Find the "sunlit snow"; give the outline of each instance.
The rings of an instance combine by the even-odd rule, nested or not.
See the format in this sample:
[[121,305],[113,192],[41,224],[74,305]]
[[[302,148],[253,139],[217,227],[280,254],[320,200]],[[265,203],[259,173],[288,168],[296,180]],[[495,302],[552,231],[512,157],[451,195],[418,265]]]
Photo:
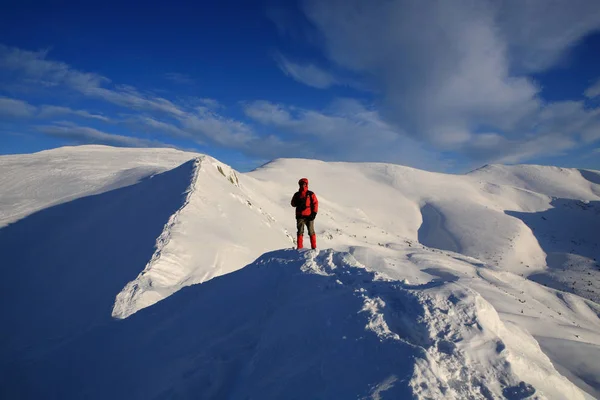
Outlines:
[[[578,399],[600,398],[600,171],[525,165],[490,165],[464,175],[434,173],[396,165],[373,163],[341,163],[279,158],[249,173],[240,173],[210,156],[165,149],[119,149],[101,146],[80,146],[0,158],[0,242],[1,292],[0,398],[129,398],[277,399],[310,398]],[[295,214],[289,203],[302,176],[319,198],[319,214],[315,222],[318,250],[295,250]]]

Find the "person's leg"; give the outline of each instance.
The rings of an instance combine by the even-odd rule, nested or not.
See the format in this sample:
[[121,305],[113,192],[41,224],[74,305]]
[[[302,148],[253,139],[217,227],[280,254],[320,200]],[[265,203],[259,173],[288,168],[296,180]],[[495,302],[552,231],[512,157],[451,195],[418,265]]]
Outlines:
[[310,236],[311,247],[312,249],[316,249],[316,236],[314,228],[314,220],[312,220],[307,222],[308,232]]
[[305,225],[304,219],[300,218],[298,219],[297,220],[297,249],[302,249],[303,247],[303,243],[304,223]]

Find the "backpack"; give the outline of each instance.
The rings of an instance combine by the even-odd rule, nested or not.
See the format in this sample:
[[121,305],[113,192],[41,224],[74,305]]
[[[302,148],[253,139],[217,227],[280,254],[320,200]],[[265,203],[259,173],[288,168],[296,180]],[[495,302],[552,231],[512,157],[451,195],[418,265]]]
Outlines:
[[[308,190],[306,196],[309,198],[310,204],[311,213],[314,212],[313,209],[313,195],[314,193],[312,191]],[[301,212],[308,208],[306,205],[306,202],[303,202],[301,206],[297,207],[300,211]]]

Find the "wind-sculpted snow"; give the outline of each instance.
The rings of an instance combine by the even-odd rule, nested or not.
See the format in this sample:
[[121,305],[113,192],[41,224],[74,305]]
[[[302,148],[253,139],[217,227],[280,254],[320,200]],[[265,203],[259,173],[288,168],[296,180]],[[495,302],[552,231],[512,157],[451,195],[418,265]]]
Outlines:
[[261,197],[241,188],[237,174],[229,167],[206,155],[196,160],[194,172],[189,183],[184,204],[170,219],[157,240],[156,251],[144,269],[135,280],[131,281],[116,297],[112,315],[118,318],[124,318],[169,296],[183,287],[203,282],[217,276],[239,269],[264,252],[274,248],[290,247],[294,243],[284,227],[279,227],[277,221],[259,205]]
[[172,398],[232,399],[331,398],[376,398],[380,399],[415,398],[500,398],[519,399],[534,395],[544,399],[545,393],[571,399],[583,398],[577,388],[558,374],[525,331],[502,324],[492,306],[470,288],[440,279],[418,286],[410,285],[370,271],[347,252],[282,250],[266,254],[243,269],[179,291],[163,301],[122,321],[106,321],[29,355],[28,362],[15,363],[3,373],[2,398],[116,398],[139,399]]
[[[194,165],[189,185],[185,191],[186,196],[185,200],[179,209],[169,218],[156,242],[156,249],[152,257],[140,275],[134,280],[128,283],[122,291],[117,295],[112,313],[112,317],[123,318],[130,315],[134,312],[132,305],[142,296],[150,297],[152,293],[157,293],[153,297],[156,299],[147,300],[147,303],[152,304],[163,298],[152,287],[153,281],[148,274],[156,275],[157,268],[154,268],[159,259],[163,256],[163,252],[171,239],[171,234],[173,227],[178,221],[180,212],[189,204],[191,197],[195,190],[195,186],[202,158],[198,158],[194,161]],[[171,265],[170,271],[167,267],[162,273],[172,276],[178,272],[173,268],[177,266]],[[176,279],[181,279],[181,276],[177,276]],[[161,277],[160,271],[158,278]]]

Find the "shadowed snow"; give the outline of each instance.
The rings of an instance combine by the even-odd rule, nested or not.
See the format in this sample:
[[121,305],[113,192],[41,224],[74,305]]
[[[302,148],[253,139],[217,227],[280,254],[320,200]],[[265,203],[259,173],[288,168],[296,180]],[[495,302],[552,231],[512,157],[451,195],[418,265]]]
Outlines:
[[[53,346],[41,346],[29,362],[17,361],[3,375],[3,398],[121,398],[136,399],[201,397],[205,399],[356,398],[378,398],[382,399],[442,397],[452,399],[494,397],[522,398],[517,394],[537,392],[535,387],[553,391],[569,398],[582,398],[576,388],[565,379],[555,374],[548,360],[530,366],[539,377],[533,384],[522,380],[524,358],[541,352],[532,348],[514,347],[534,340],[521,330],[505,328],[491,305],[470,289],[450,282],[427,291],[408,289],[399,281],[377,278],[348,253],[284,250],[266,254],[243,269],[179,291],[165,300],[122,321],[104,321]],[[550,382],[544,387],[543,378]]]
[[39,355],[40,350],[63,346],[65,342],[97,325],[111,320],[110,314],[115,296],[125,284],[139,273],[152,255],[156,239],[171,216],[183,204],[194,163],[190,161],[173,170],[143,180],[136,184],[96,195],[81,198],[44,209],[0,229],[0,253],[3,257],[0,284],[0,306],[3,327],[0,333],[0,357],[3,361],[0,375],[4,376],[14,365]]

